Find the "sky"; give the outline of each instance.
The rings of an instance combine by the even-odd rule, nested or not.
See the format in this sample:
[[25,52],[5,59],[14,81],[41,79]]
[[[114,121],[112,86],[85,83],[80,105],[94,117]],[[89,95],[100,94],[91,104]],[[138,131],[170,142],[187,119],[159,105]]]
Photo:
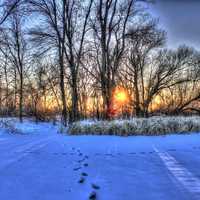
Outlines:
[[168,38],[167,43],[167,47],[171,48],[175,48],[183,44],[194,47],[200,50],[200,0],[155,0],[155,3],[149,6],[149,12],[155,17],[159,18],[159,21],[160,27],[167,31],[167,36]]
[[[189,46],[195,47],[196,49],[200,50],[200,0],[153,0],[156,2],[154,3],[149,5],[149,11],[154,17],[159,18],[159,26],[164,29],[167,33],[167,47],[172,48],[176,48],[181,45],[185,44]],[[2,3],[2,0],[0,0],[0,3]]]

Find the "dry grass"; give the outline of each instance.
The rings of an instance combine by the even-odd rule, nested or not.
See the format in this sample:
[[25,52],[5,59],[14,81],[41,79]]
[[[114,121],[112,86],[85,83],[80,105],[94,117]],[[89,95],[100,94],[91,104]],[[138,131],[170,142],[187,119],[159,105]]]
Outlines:
[[128,120],[124,120],[102,121],[90,121],[89,123],[81,121],[75,123],[70,126],[68,132],[72,135],[116,135],[123,136],[146,135],[155,135],[178,134],[183,134],[196,132],[200,132],[200,117],[195,116],[193,117],[162,117],[140,118],[135,118]]

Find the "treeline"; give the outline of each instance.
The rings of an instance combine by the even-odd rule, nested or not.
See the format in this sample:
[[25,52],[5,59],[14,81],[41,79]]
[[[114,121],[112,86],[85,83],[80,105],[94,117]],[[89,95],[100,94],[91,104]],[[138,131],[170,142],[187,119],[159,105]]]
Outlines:
[[1,5],[0,34],[0,115],[19,115],[21,122],[24,115],[34,116],[38,119],[44,119],[49,116],[54,116],[58,114],[62,114],[63,123],[72,122],[85,117],[110,118],[109,112],[112,102],[113,89],[119,86],[127,90],[130,100],[127,108],[121,111],[121,116],[130,116],[147,117],[152,113],[176,114],[193,112],[200,113],[199,103],[200,95],[200,53],[194,49],[183,45],[177,49],[170,50],[165,48],[166,38],[166,33],[158,27],[158,21],[150,16],[145,8],[148,2],[132,0],[18,0],[8,1],[4,0]]

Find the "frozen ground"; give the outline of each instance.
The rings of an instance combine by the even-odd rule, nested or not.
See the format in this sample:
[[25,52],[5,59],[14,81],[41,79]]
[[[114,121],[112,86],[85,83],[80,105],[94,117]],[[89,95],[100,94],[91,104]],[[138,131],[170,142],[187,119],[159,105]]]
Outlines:
[[[6,134],[4,131],[0,136],[0,199],[5,200],[88,200],[91,192],[95,190],[98,200],[194,200],[200,200],[200,135],[196,134],[190,135],[174,135],[162,137],[127,137],[103,136],[70,136],[57,134],[57,128],[51,124],[43,123],[37,125],[27,121],[22,125],[17,126],[24,134],[20,135]],[[79,184],[82,176],[84,182]]]

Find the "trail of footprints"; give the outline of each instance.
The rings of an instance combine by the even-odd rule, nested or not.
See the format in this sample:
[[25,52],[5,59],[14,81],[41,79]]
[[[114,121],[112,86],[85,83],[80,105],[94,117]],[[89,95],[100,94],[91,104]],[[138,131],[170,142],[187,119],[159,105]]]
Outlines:
[[[83,169],[87,168],[89,166],[88,161],[89,157],[88,156],[83,154],[80,150],[73,147],[72,150],[73,152],[69,154],[72,155],[78,155],[79,158],[77,162],[78,164],[79,165],[72,170],[79,172]],[[91,191],[88,197],[89,200],[96,200],[97,198],[97,193],[96,191],[100,189],[100,188],[101,187],[94,183],[91,183]],[[87,181],[87,177],[90,175],[83,171],[80,173],[80,177],[78,181],[79,184],[83,184]],[[130,152],[127,154],[132,155],[138,155],[153,154],[156,152],[154,151],[148,151],[146,152],[143,151],[139,152]],[[105,153],[107,154],[103,154],[104,157],[105,156],[114,157],[118,155],[119,156],[123,154],[119,153],[115,155],[110,153]],[[168,149],[166,150],[170,152],[177,151],[177,149]],[[96,153],[95,156],[103,156],[100,153]],[[195,147],[197,146],[193,147],[191,148],[193,149],[200,149],[200,147]]]
[[[75,151],[79,158],[79,160],[77,162],[79,166],[73,169],[75,171],[79,171],[88,167],[89,166],[88,161],[89,157],[88,156],[83,154],[80,150],[81,149],[75,149],[73,146],[72,150],[74,153]],[[88,197],[89,200],[96,200],[97,198],[97,193],[96,191],[100,189],[100,186],[96,185],[98,184],[92,183],[91,184],[91,190],[92,190]],[[90,175],[88,174],[84,171],[83,170],[80,174],[80,177],[78,181],[79,184],[83,184],[87,181],[87,177]]]

